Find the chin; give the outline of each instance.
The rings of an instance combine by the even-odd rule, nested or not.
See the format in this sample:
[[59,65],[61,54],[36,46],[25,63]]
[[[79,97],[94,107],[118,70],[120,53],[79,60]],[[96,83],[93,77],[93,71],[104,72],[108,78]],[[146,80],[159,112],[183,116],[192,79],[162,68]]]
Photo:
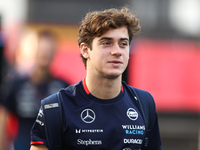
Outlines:
[[108,74],[105,76],[109,79],[115,79],[121,77],[122,73],[111,73],[113,74]]

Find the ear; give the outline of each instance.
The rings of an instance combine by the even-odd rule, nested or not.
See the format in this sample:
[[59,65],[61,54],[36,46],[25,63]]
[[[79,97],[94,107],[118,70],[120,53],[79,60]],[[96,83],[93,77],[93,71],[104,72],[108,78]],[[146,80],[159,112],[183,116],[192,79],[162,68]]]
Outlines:
[[86,43],[81,43],[80,46],[80,50],[82,55],[86,60],[89,56],[88,50],[89,51],[90,50]]

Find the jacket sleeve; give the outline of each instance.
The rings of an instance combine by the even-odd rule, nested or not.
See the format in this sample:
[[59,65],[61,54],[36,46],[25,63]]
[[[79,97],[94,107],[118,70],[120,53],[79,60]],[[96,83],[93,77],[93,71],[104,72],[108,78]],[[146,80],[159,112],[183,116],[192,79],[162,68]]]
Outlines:
[[34,124],[33,125],[32,129],[31,130],[31,143],[30,143],[31,145],[40,144],[45,145],[47,147],[46,137],[45,130],[45,125],[44,116],[42,108],[42,106],[39,111],[38,115]]
[[156,115],[156,119],[155,120],[154,125],[151,131],[150,130],[149,139],[148,150],[162,150],[161,141],[160,135],[158,122],[157,113],[154,115]]

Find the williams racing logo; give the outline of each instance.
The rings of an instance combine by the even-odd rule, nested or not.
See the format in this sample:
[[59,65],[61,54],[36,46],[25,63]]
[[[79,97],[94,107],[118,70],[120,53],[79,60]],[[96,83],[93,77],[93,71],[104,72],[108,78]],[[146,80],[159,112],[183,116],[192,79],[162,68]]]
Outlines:
[[127,110],[127,114],[128,118],[134,121],[137,120],[138,116],[138,114],[136,110],[132,108],[130,108]]
[[122,125],[123,130],[124,128],[125,134],[143,135],[144,135],[145,127],[144,125]]

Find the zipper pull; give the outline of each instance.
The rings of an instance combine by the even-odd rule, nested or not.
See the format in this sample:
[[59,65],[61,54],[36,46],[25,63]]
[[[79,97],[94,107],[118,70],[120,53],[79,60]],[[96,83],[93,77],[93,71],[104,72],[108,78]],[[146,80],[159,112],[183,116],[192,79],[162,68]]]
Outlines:
[[138,101],[137,97],[135,95],[134,98]]

